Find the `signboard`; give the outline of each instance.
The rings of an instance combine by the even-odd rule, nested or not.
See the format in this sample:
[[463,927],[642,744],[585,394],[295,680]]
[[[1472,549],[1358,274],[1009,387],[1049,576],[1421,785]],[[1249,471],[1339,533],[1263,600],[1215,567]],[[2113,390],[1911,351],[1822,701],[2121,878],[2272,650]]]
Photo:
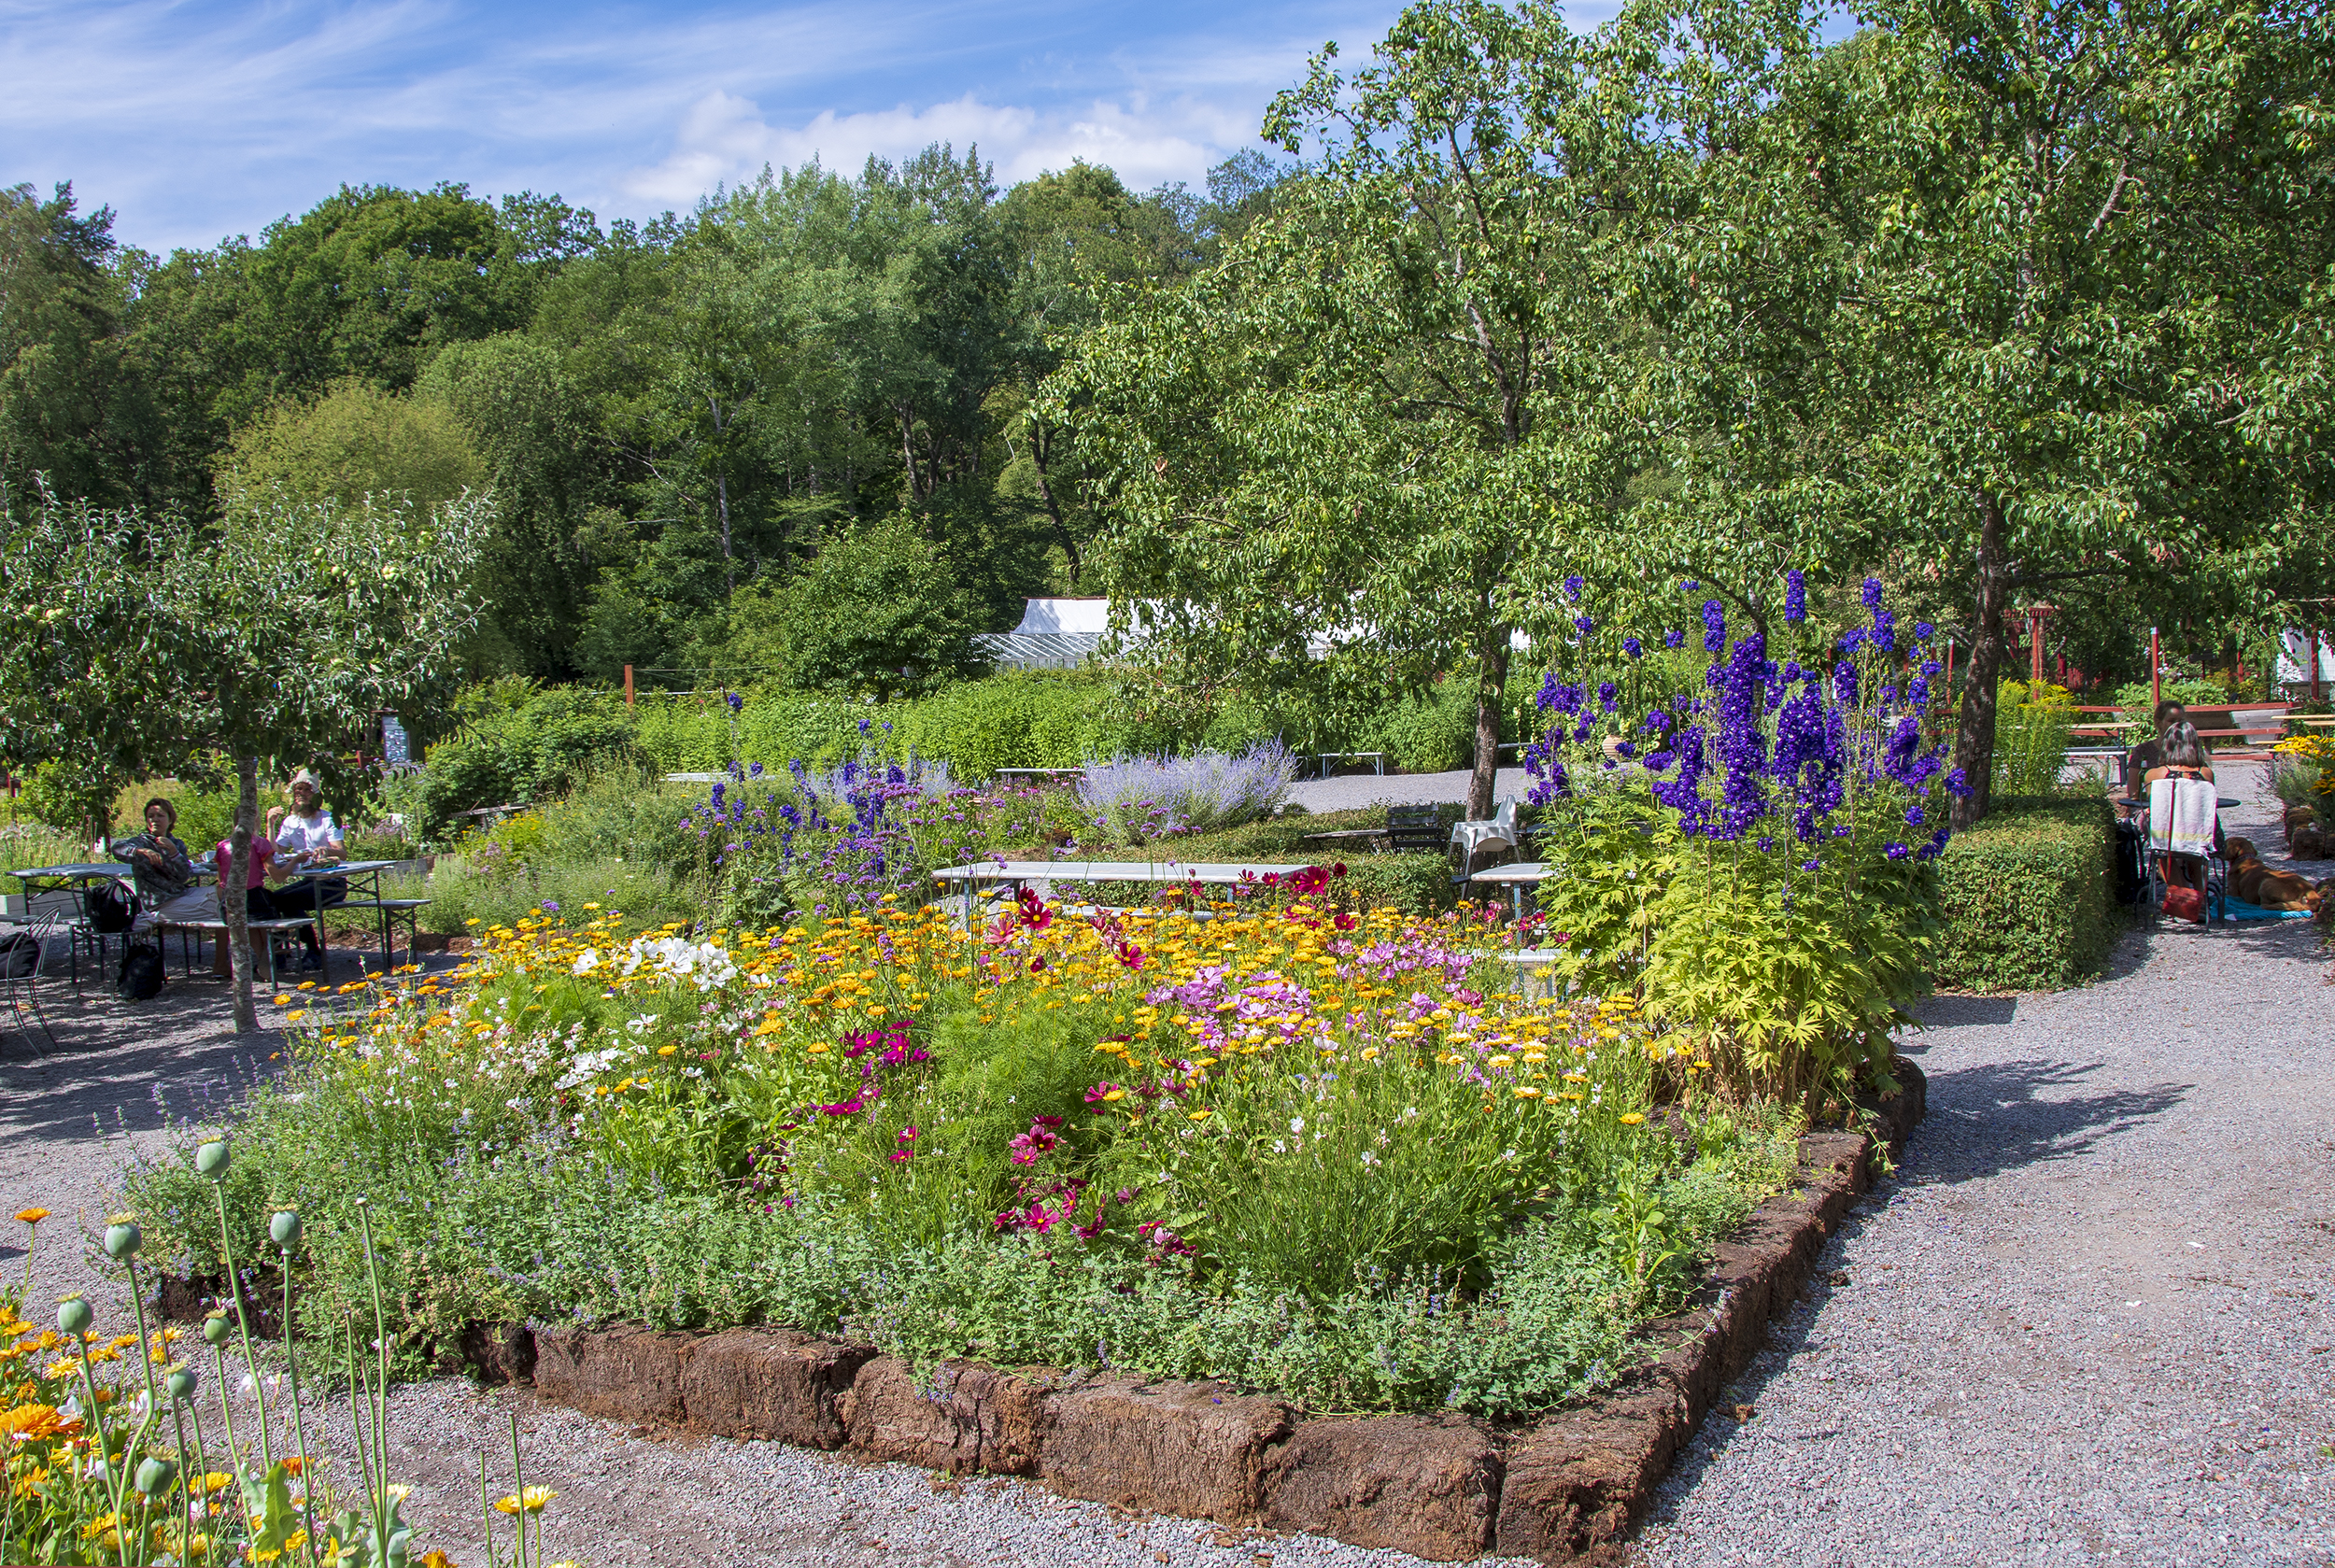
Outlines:
[[397,716],[385,714],[381,719],[382,736],[382,754],[386,762],[392,768],[405,766],[411,761],[409,741],[401,720]]

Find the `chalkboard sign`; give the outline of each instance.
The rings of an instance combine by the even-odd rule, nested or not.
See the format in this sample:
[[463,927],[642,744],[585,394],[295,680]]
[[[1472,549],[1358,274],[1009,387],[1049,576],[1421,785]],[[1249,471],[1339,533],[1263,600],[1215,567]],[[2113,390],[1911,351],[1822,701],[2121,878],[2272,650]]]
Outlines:
[[393,715],[383,715],[382,720],[382,754],[387,763],[393,767],[405,765],[411,761],[408,738],[400,719]]

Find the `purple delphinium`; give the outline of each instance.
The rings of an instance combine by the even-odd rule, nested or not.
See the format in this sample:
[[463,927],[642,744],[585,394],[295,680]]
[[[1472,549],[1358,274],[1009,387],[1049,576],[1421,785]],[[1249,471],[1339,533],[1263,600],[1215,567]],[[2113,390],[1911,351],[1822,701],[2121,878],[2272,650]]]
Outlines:
[[1785,601],[1785,618],[1789,623],[1797,624],[1804,621],[1806,616],[1806,598],[1804,573],[1797,568],[1787,571],[1787,592]]
[[1705,652],[1716,655],[1727,646],[1726,620],[1723,607],[1716,599],[1705,601],[1702,609],[1702,617],[1705,629],[1704,648]]

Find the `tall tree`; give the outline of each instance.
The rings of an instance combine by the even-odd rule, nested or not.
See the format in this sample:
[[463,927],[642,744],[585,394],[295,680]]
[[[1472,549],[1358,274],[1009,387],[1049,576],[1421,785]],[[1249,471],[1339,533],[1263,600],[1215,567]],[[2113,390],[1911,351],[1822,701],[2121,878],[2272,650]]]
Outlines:
[[1639,240],[1632,216],[1612,201],[1630,162],[1637,113],[1553,10],[1442,0],[1409,9],[1351,81],[1323,55],[1304,85],[1275,101],[1266,133],[1293,152],[1316,143],[1322,157],[1189,292],[1152,298],[1097,332],[1054,380],[1056,405],[1095,445],[1111,526],[1112,598],[1144,607],[1149,634],[1207,675],[1244,672],[1346,701],[1380,700],[1449,672],[1470,685],[1477,721],[1470,811],[1490,814],[1514,634],[1564,635],[1575,611],[1557,590],[1572,554],[1620,502],[1637,443],[1629,364],[1616,353],[1619,262]]
[[465,501],[420,516],[408,505],[268,504],[236,512],[207,535],[185,520],[61,503],[44,495],[7,508],[0,563],[0,711],[11,761],[98,760],[131,777],[210,773],[224,759],[238,780],[238,804],[221,903],[235,964],[237,1029],[256,1028],[245,895],[262,758],[340,750],[369,729],[377,713],[439,698],[454,673],[452,654],[477,614],[468,588],[490,514],[483,501]]

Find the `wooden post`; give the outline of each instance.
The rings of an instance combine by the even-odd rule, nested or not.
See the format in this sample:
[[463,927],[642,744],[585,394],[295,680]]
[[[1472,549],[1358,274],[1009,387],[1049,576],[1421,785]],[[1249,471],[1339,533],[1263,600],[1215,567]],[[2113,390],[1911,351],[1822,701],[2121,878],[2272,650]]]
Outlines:
[[2320,646],[2325,629],[2314,627],[2307,631],[2310,700],[2314,704],[2322,700],[2321,663]]
[[2159,652],[2159,635],[2158,627],[2152,626],[2149,640],[2152,699],[2151,724],[2155,724],[2155,709],[2161,701],[2161,674]]
[[634,683],[633,667],[628,663],[624,668],[624,692],[626,703],[629,707],[634,705]]

